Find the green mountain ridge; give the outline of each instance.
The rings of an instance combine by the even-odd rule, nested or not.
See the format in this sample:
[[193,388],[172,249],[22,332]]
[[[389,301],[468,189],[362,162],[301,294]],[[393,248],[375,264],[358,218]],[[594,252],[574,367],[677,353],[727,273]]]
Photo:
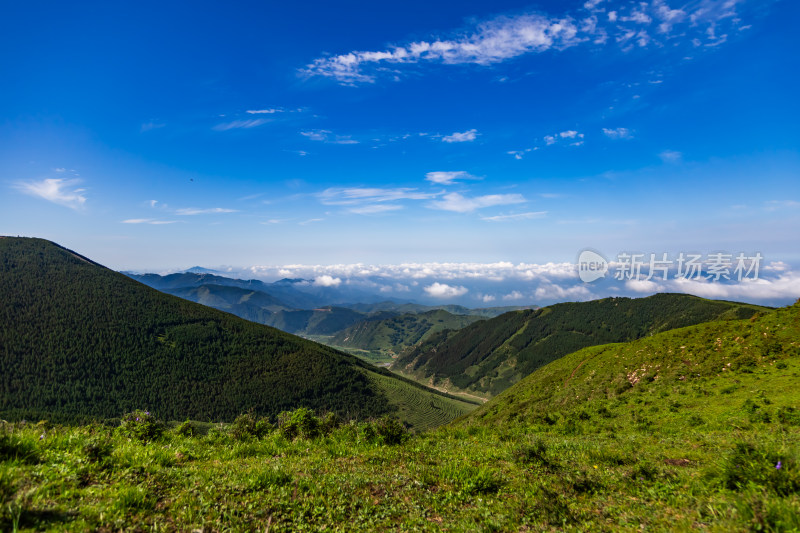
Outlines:
[[204,435],[188,423],[149,437],[150,421],[130,420],[115,429],[94,424],[80,427],[46,424],[0,424],[0,529],[26,531],[156,530],[307,531],[624,531],[795,532],[800,527],[800,303],[742,320],[716,321],[675,329],[629,342],[589,347],[567,355],[539,369],[474,412],[432,432],[408,436],[373,423],[350,423],[320,431],[320,425],[297,411],[291,417],[311,422],[307,432],[290,423],[250,435],[242,424],[216,424]]
[[443,423],[475,407],[417,385],[402,381],[347,354],[235,316],[156,291],[62,247],[41,239],[1,238],[0,243],[0,377],[0,418],[40,417],[53,419],[112,418],[137,408],[148,409],[161,418],[224,421],[251,410],[261,415],[274,416],[287,409],[303,406],[319,411],[333,411],[345,417],[364,418],[409,411],[405,398],[411,398],[427,411],[442,403],[448,410],[438,409],[438,417],[410,413],[430,426]]
[[400,355],[392,365],[394,371],[433,385],[443,384],[451,388],[489,396],[496,395],[542,366],[567,354],[588,346],[633,340],[667,330],[717,319],[748,318],[767,308],[741,303],[708,300],[684,294],[658,294],[645,298],[607,298],[588,302],[559,304],[535,310],[510,312],[488,320],[475,323],[457,331],[444,330],[434,334],[414,348]]
[[[625,343],[615,343],[588,347],[569,354],[537,370],[463,419],[458,423],[501,425],[518,423],[527,424],[579,411],[585,412],[600,408],[623,408],[632,401],[641,404],[644,397],[669,405],[668,399],[687,395],[687,391],[693,390],[692,408],[739,414],[737,402],[729,400],[762,397],[776,398],[763,404],[773,412],[800,407],[800,389],[798,385],[797,363],[800,359],[800,302],[792,306],[754,315],[750,319],[713,321],[671,330]],[[685,423],[690,409],[674,410],[679,416],[668,416],[672,423]],[[690,403],[687,396],[682,403]],[[709,402],[716,396],[719,401]]]
[[331,338],[326,340],[326,344],[343,349],[355,349],[367,351],[378,357],[394,357],[434,334],[445,329],[451,330],[460,329],[484,318],[473,315],[456,315],[440,309],[418,313],[409,313],[379,320],[373,319],[361,321],[339,332]]

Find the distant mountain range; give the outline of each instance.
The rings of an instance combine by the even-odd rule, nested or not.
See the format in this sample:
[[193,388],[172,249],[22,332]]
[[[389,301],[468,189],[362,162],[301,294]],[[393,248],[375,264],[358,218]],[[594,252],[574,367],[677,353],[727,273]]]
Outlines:
[[[224,421],[251,410],[262,415],[273,415],[302,405],[321,412],[332,411],[346,417],[367,418],[395,412],[411,424],[439,425],[475,407],[398,377],[331,348],[155,290],[51,242],[40,239],[0,237],[0,418],[65,420],[113,418],[137,408],[148,409],[161,418]],[[233,280],[228,286],[201,283],[197,280],[225,282],[225,278],[207,274],[186,273],[173,276],[148,278],[183,291],[186,280],[197,282],[192,296],[223,304],[234,296],[265,308],[279,305],[271,295],[252,289],[246,296]]]
[[647,298],[611,298],[579,303],[563,303],[535,310],[509,312],[489,320],[477,322],[458,330],[444,330],[433,334],[413,348],[401,354],[392,365],[392,369],[426,383],[489,396],[496,395],[541,367],[571,352],[594,345],[629,341],[672,329],[714,320],[749,318],[766,308],[754,305],[708,300],[684,294],[658,294]]
[[[359,323],[365,323],[358,335],[347,335],[336,337],[342,347],[375,351],[377,345],[381,346],[380,350],[396,353],[421,339],[422,335],[413,334],[388,344],[384,335],[371,339],[365,331],[377,331],[374,321],[391,320],[403,315],[413,315],[439,310],[447,311],[449,315],[476,317],[492,317],[521,307],[500,307],[473,309],[455,305],[427,306],[409,302],[393,301],[375,301],[375,295],[364,295],[360,292],[342,291],[334,287],[320,287],[305,279],[282,279],[272,283],[255,280],[234,279],[205,272],[186,272],[167,275],[124,273],[128,276],[158,290],[231,313],[248,320],[272,326],[287,332],[307,336],[334,336]],[[449,329],[473,322],[475,318],[447,320]],[[363,295],[367,300],[354,303],[347,299]],[[409,316],[407,320],[418,320],[413,316]]]

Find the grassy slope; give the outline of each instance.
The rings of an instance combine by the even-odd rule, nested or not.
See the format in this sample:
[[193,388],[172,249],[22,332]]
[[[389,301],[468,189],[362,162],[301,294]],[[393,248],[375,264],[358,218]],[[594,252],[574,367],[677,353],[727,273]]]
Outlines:
[[[135,408],[146,408],[166,419],[231,420],[238,414],[252,409],[259,414],[272,415],[302,405],[321,411],[332,410],[344,416],[369,417],[395,411],[414,417],[408,399],[387,398],[389,374],[348,355],[277,330],[159,292],[44,240],[1,238],[0,243],[0,373],[0,418],[71,419],[116,417]],[[420,390],[417,394],[438,402],[439,393]]]
[[507,313],[491,320],[476,323],[455,332],[445,331],[433,335],[413,349],[402,354],[393,365],[394,370],[427,382],[446,383],[451,387],[491,396],[499,393],[537,369],[562,356],[584,347],[612,342],[624,342],[663,331],[711,320],[749,317],[763,308],[746,304],[708,300],[683,294],[658,294],[645,299],[611,298],[581,303],[564,303],[536,310]]
[[288,441],[276,431],[259,440],[237,441],[223,431],[203,437],[168,436],[145,445],[103,428],[13,427],[0,442],[0,528],[10,529],[15,520],[23,530],[156,529],[160,531],[190,530],[349,531],[415,530],[420,531],[797,531],[800,525],[800,414],[797,410],[800,373],[800,307],[794,306],[753,320],[700,325],[626,344],[587,349],[548,365],[456,425],[414,437],[398,447],[374,444],[359,427],[346,426],[321,439]]

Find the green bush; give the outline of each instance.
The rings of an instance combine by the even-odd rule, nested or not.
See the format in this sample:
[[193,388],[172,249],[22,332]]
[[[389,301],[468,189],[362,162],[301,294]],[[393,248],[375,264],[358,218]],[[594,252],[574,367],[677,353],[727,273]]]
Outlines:
[[321,433],[319,419],[314,416],[312,411],[306,408],[301,407],[293,411],[286,411],[281,413],[278,417],[278,426],[281,432],[287,439],[292,440],[296,438],[312,439],[318,437]]
[[267,435],[273,428],[272,424],[265,418],[258,418],[251,412],[239,415],[230,426],[230,434],[233,439],[239,441],[243,441],[251,439],[260,439]]
[[408,439],[410,435],[407,429],[398,419],[388,416],[378,420],[374,423],[375,429],[379,442],[386,445],[399,445],[403,443]]
[[123,416],[118,431],[124,436],[144,442],[157,440],[163,433],[164,429],[164,425],[159,421],[148,411],[136,410]]
[[175,435],[185,437],[194,437],[196,434],[196,430],[190,421],[186,420],[178,426],[173,430]]

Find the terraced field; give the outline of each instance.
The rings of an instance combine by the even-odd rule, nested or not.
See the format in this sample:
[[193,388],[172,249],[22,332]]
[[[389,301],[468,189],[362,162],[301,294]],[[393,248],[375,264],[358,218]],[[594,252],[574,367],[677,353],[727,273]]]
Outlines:
[[427,390],[414,383],[371,372],[367,376],[388,396],[390,404],[395,405],[398,409],[397,415],[399,419],[410,424],[415,431],[420,432],[443,425],[474,410],[479,406],[478,402],[473,403]]

